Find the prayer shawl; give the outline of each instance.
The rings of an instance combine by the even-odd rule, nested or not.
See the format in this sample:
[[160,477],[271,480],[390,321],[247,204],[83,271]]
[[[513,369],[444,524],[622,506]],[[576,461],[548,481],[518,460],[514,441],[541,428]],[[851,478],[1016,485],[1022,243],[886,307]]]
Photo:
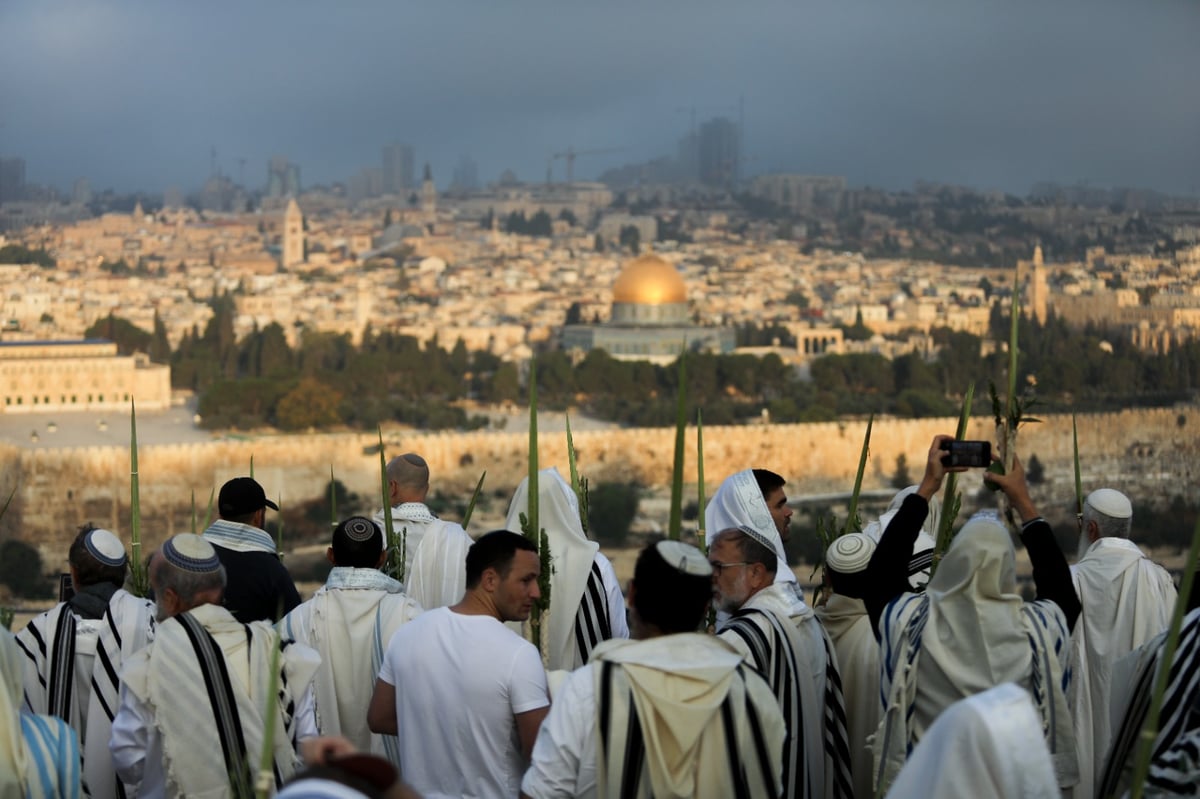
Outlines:
[[265,552],[277,554],[276,541],[264,530],[250,525],[219,519],[211,524],[203,533],[203,537],[213,545],[237,552]]
[[[928,512],[914,543],[908,571],[910,588],[917,592],[922,591],[929,581],[937,533],[941,515],[940,501],[935,494],[928,502]],[[887,510],[878,520],[869,522],[863,532],[877,544],[906,497],[916,492],[918,486],[914,485],[899,491],[891,501]]]
[[122,675],[126,688],[151,709],[162,744],[168,796],[210,798],[234,796],[231,780],[247,780],[252,788],[261,764],[273,649],[281,648],[277,706],[274,731],[274,784],[276,788],[292,775],[297,765],[292,725],[297,703],[319,664],[291,649],[268,622],[239,623],[223,606],[202,605],[159,624],[154,642],[132,658]]
[[1014,556],[1008,530],[995,520],[975,517],[956,536],[924,594],[904,593],[888,605],[881,620],[883,718],[873,741],[876,791],[885,792],[913,749],[937,716],[954,702],[1008,681],[1029,689],[1038,708],[1061,788],[1072,787],[1079,777],[1071,721],[1066,705],[1067,673],[1063,666],[1069,643],[1066,619],[1057,605],[1047,600],[1024,603],[1016,592]]
[[1060,796],[1051,759],[1041,732],[1041,722],[1027,692],[1013,683],[1006,683],[953,704],[934,722],[887,794],[889,799],[1056,799]]
[[1168,628],[1176,597],[1176,590],[1168,573],[1145,557],[1138,546],[1125,538],[1099,538],[1072,569],[1073,581],[1082,605],[1081,619],[1076,625],[1072,636],[1071,685],[1068,700],[1073,714],[1081,774],[1076,796],[1093,797],[1094,782],[1099,779],[1111,739],[1110,706],[1113,687],[1112,670],[1116,661]]
[[[404,535],[405,564],[404,585],[406,595],[426,610],[456,604],[463,598],[466,588],[465,560],[472,540],[459,524],[438,519],[423,503],[404,503],[392,508],[393,527],[397,536]],[[381,510],[374,518],[380,529],[386,531],[384,514]]]
[[[84,783],[89,794],[96,799],[123,799],[129,793],[115,776],[108,745],[112,721],[119,707],[119,673],[126,660],[152,640],[154,633],[154,604],[120,589],[113,593],[101,618],[93,620],[80,619],[63,603],[33,619],[17,638],[29,662],[25,677],[25,696],[29,707],[35,713],[57,716],[65,721],[78,733],[82,746]],[[77,642],[90,654],[95,647],[88,674],[76,675],[78,659]],[[90,685],[86,693],[77,687]]]
[[[1200,796],[1200,609],[1194,609],[1185,616],[1162,704],[1147,782],[1147,795]],[[1121,795],[1129,786],[1138,736],[1144,724],[1152,701],[1153,685],[1162,663],[1166,637],[1163,633],[1128,657],[1136,664],[1130,698],[1114,728],[1112,743],[1097,795],[1105,797]]]
[[35,715],[22,712],[23,676],[26,660],[14,636],[6,630],[0,628],[0,799],[23,799],[35,797],[39,799],[78,799],[80,795],[80,756],[74,731],[60,718],[44,715]]
[[747,469],[730,476],[720,486],[705,509],[706,546],[711,548],[715,537],[724,530],[741,526],[748,527],[773,544],[778,561],[775,581],[796,583],[797,579],[788,562],[780,534],[751,469]]
[[878,726],[881,714],[879,695],[880,653],[863,601],[834,593],[824,606],[815,610],[833,645],[842,682],[846,714],[853,793],[856,799],[871,799],[873,792],[872,780],[873,760],[868,740]]
[[392,762],[398,762],[399,756],[395,736],[372,735],[366,723],[367,711],[384,654],[394,632],[421,612],[420,606],[401,592],[401,584],[375,569],[335,567],[324,586],[309,600],[284,617],[278,625],[284,637],[315,649],[321,656],[321,664],[315,675],[314,690],[317,725],[321,735],[340,735],[350,740],[359,750],[387,756]]
[[[594,648],[602,642],[613,638],[613,620],[602,572],[597,561],[599,545],[586,537],[581,524],[577,498],[572,488],[553,467],[539,471],[539,525],[546,533],[551,558],[550,601],[545,647],[547,670],[573,670],[587,663]],[[527,476],[519,485],[510,504],[506,521],[506,529],[520,532],[520,516],[528,511],[528,480]]]
[[851,797],[850,756],[841,684],[833,647],[813,612],[789,590],[789,586],[777,583],[753,595],[721,629],[719,636],[745,655],[770,686],[783,713],[788,734],[783,757],[783,798]]
[[785,728],[771,692],[759,676],[745,666],[742,658],[730,645],[709,636],[687,633],[639,641],[609,641],[593,652],[596,705],[597,797],[723,799],[754,799],[778,796]]

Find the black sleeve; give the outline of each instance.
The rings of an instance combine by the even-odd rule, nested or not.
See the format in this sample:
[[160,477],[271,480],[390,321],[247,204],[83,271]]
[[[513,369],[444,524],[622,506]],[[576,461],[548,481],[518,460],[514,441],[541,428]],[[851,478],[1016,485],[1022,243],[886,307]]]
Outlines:
[[300,597],[289,572],[278,559],[279,570],[276,580],[277,588],[276,593],[280,601],[281,611],[276,617],[274,613],[276,623],[301,603]]
[[1044,519],[1038,517],[1025,524],[1021,531],[1021,539],[1028,552],[1038,599],[1051,601],[1058,605],[1065,615],[1069,630],[1073,630],[1076,621],[1081,611],[1081,606],[1066,559],[1058,545],[1050,527]]
[[867,569],[867,589],[862,596],[877,638],[879,634],[878,625],[881,616],[888,603],[903,593],[911,590],[908,579],[908,568],[912,555],[914,544],[928,513],[928,502],[922,497],[914,493],[906,497],[902,505],[881,536]]

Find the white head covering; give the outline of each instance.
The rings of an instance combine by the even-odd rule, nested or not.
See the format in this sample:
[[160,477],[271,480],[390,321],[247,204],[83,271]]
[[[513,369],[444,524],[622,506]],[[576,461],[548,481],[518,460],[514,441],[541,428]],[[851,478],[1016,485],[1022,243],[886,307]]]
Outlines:
[[1006,683],[953,704],[940,715],[917,746],[887,794],[888,799],[956,799],[967,796],[983,799],[1056,799],[1061,795],[1043,733],[1041,720],[1025,690],[1011,683]]
[[1103,488],[1093,491],[1086,499],[1086,504],[1098,512],[1113,519],[1128,519],[1132,517],[1132,506],[1130,500],[1122,493],[1116,490],[1108,488]]
[[127,557],[123,546],[118,537],[108,530],[97,528],[87,533],[84,538],[84,545],[89,554],[97,561],[108,566],[119,567],[126,563]]
[[[913,590],[921,590],[929,582],[931,569],[932,555],[935,545],[941,513],[940,500],[936,494],[928,502],[928,513],[913,545],[913,557],[910,563],[909,583]],[[918,485],[910,485],[896,494],[891,501],[886,512],[876,521],[869,522],[863,532],[877,543],[906,498],[917,491]]]
[[1030,669],[1030,645],[1021,618],[1022,599],[1016,591],[1015,558],[1009,530],[992,514],[975,514],[955,536],[926,591],[930,603],[928,620],[922,635],[923,659],[930,658],[962,694],[976,693],[1007,681],[1019,682]]
[[276,795],[277,799],[367,799],[366,795],[353,788],[332,780],[321,778],[306,778],[290,782]]
[[[599,545],[585,536],[580,519],[578,500],[571,487],[553,467],[538,471],[539,525],[546,531],[552,563],[550,607],[547,637],[548,669],[573,668],[575,648],[574,628],[579,606]],[[511,531],[521,532],[519,515],[528,511],[528,476],[518,486],[508,510],[506,528]]]
[[705,509],[706,546],[712,547],[714,538],[721,532],[729,528],[745,527],[757,533],[756,537],[770,546],[775,551],[779,564],[774,582],[796,582],[796,576],[787,565],[787,560],[780,535],[752,469],[746,469],[728,477],[720,486]]
[[826,554],[826,565],[832,570],[840,574],[852,574],[865,571],[875,550],[876,542],[863,533],[850,533],[838,537],[829,547]]

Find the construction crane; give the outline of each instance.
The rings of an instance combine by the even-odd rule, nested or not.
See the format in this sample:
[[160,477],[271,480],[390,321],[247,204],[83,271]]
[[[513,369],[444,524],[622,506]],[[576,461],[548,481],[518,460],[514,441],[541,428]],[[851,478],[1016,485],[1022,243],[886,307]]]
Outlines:
[[564,159],[566,163],[566,184],[574,183],[574,162],[577,157],[617,152],[625,148],[619,147],[606,148],[581,151],[575,151],[572,147],[568,147],[565,151],[552,154],[548,160],[547,173],[547,183],[551,183],[553,162],[558,159]]

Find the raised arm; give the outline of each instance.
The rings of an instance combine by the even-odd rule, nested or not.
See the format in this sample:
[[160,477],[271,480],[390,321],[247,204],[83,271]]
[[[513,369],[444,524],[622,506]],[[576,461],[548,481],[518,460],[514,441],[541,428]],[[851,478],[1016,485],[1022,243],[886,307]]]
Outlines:
[[908,565],[912,555],[913,546],[928,513],[928,502],[940,488],[947,471],[963,471],[961,468],[947,469],[941,461],[945,453],[941,448],[942,442],[953,437],[942,435],[934,436],[926,461],[925,473],[916,493],[907,497],[881,536],[867,570],[868,591],[863,599],[877,636],[879,620],[888,603],[904,592],[911,590],[908,580]]
[[1000,475],[990,472],[984,473],[985,480],[999,486],[1004,492],[1022,522],[1021,538],[1028,552],[1038,599],[1053,601],[1064,613],[1068,626],[1072,630],[1081,610],[1081,604],[1075,590],[1069,567],[1048,523],[1038,513],[1030,496],[1023,467],[1018,458],[1014,455],[1012,469],[1008,474]]

